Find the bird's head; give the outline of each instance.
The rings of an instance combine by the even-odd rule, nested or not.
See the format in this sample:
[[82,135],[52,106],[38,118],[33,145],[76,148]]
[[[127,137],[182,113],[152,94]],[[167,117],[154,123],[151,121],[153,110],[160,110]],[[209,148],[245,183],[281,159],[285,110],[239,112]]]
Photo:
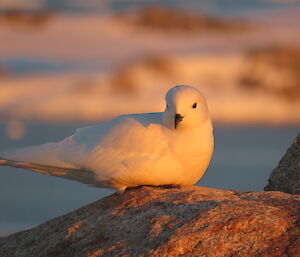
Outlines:
[[166,126],[171,129],[181,130],[192,129],[198,127],[209,118],[208,110],[205,98],[198,90],[190,86],[175,86],[168,91],[165,98],[166,102],[166,108],[163,115],[163,121]]

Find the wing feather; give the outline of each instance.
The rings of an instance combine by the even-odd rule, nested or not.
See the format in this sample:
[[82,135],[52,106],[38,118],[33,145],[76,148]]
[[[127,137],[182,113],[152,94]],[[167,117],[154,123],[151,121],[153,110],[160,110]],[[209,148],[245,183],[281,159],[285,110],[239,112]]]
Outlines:
[[0,165],[3,166],[8,166],[17,168],[21,168],[33,171],[42,174],[54,176],[78,181],[92,186],[99,187],[103,187],[106,185],[105,184],[98,182],[100,181],[95,180],[94,172],[88,170],[82,169],[75,169],[59,167],[34,163],[18,161],[4,159],[0,157]]

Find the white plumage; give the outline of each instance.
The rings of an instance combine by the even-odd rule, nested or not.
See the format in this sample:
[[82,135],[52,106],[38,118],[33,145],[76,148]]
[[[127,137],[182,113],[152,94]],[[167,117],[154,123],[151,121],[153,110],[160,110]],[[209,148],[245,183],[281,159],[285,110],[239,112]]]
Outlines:
[[132,114],[120,116],[95,126],[85,127],[77,130],[75,134],[59,142],[39,145],[26,148],[4,158],[0,158],[0,165],[5,165],[23,168],[50,175],[76,180],[93,186],[114,188],[121,191],[128,187],[143,185],[164,185],[168,184],[185,185],[191,185],[197,182],[203,175],[210,161],[213,150],[213,141],[212,126],[204,96],[195,88],[188,86],[177,86],[170,89],[165,97],[167,105],[164,112],[156,113]]

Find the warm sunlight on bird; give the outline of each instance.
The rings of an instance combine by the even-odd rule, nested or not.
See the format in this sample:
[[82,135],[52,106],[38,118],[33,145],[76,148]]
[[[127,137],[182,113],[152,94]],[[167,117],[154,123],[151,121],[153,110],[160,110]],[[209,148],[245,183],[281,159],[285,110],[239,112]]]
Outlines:
[[91,126],[78,129],[75,134],[59,142],[43,144],[22,149],[13,154],[5,155],[0,160],[0,165],[4,165],[27,169],[40,173],[79,181],[94,186],[111,188],[121,191],[129,187],[144,185],[153,185],[157,186],[170,184],[179,185],[191,185],[197,182],[203,175],[209,164],[213,150],[213,130],[205,98],[197,89],[189,86],[175,86],[166,93],[166,108],[164,112],[123,115],[95,126]]

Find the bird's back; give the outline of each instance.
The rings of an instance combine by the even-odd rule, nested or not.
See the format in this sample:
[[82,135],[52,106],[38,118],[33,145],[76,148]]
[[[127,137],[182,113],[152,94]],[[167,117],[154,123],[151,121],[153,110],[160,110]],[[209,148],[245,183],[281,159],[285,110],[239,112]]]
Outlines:
[[[95,171],[98,180],[106,180],[112,183],[129,186],[133,186],[143,184],[152,184],[159,183],[157,178],[154,172],[163,172],[171,168],[178,169],[178,165],[169,148],[168,134],[170,130],[163,126],[161,122],[162,113],[151,113],[147,114],[140,114],[123,116],[111,121],[110,128],[98,142],[94,142],[92,146],[85,153],[80,155],[80,159],[76,165],[90,169]],[[73,136],[73,139],[81,144],[87,140],[82,137],[88,133],[83,130]]]
[[[42,144],[25,148],[4,157],[11,160],[40,164],[55,167],[83,170],[89,170],[94,172],[96,180],[104,181],[108,181],[107,183],[119,183],[119,180],[129,180],[129,177],[139,176],[134,173],[137,171],[147,172],[149,165],[155,169],[155,163],[159,160],[167,156],[168,147],[168,143],[165,135],[166,129],[161,123],[161,113],[149,113],[147,114],[135,114],[120,116],[114,119],[95,126],[91,126],[78,129],[75,134],[59,142]],[[124,178],[124,174],[128,174],[128,178]],[[148,162],[152,162],[151,166]]]

